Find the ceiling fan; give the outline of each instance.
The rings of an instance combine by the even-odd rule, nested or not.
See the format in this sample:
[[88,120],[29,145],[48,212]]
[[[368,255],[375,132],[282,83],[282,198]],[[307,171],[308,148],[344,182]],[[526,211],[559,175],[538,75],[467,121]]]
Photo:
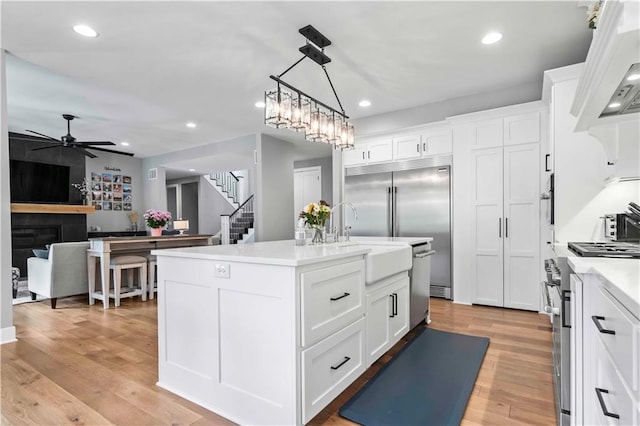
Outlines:
[[86,149],[89,149],[130,156],[135,154],[126,152],[120,151],[97,147],[98,146],[112,146],[117,144],[109,141],[93,141],[95,142],[78,141],[70,133],[70,123],[76,116],[69,114],[62,114],[63,118],[67,121],[67,134],[63,136],[59,140],[44,134],[31,130],[25,130],[28,132],[38,135],[47,140],[43,140],[40,138],[31,138],[27,137],[13,136],[12,139],[31,141],[36,140],[44,142],[55,143],[55,145],[41,147],[32,149],[33,150],[41,150],[60,147],[60,146],[65,147],[72,148],[91,158],[96,158],[97,156]]

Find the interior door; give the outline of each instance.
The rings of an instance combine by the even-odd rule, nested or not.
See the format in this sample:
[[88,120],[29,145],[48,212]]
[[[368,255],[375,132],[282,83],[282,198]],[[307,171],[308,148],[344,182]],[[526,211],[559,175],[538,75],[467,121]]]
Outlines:
[[529,144],[508,146],[504,148],[504,284],[504,307],[537,311],[540,305],[539,292],[539,216],[539,196],[540,192],[539,181],[539,144]]
[[351,214],[345,214],[345,222],[347,226],[351,226],[351,235],[364,236],[390,236],[390,205],[389,201],[390,197],[389,188],[391,188],[392,181],[390,172],[378,173],[345,177],[344,195],[344,199],[353,204],[357,211],[358,219],[355,221]]
[[503,207],[503,147],[497,148],[479,149],[472,152],[472,165],[473,187],[471,191],[470,214],[472,222],[472,269],[475,280],[475,293],[473,302],[479,304],[503,307],[503,221],[502,217]]
[[307,168],[294,169],[294,223],[296,223],[299,217],[299,213],[303,210],[305,206],[312,202],[318,202],[321,198],[321,167],[311,167]]

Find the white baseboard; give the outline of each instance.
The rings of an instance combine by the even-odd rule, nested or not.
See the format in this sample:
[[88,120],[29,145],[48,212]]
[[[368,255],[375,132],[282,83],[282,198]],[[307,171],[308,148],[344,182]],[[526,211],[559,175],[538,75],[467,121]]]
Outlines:
[[16,331],[15,326],[10,326],[12,327],[8,327],[0,329],[0,344],[3,344],[17,341],[16,336]]
[[472,304],[473,303],[459,301],[453,300],[452,303],[457,304],[466,305],[471,306]]

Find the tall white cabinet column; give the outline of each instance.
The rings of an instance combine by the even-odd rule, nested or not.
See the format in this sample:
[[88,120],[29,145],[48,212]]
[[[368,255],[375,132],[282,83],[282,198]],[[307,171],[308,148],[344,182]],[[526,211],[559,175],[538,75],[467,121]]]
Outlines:
[[458,236],[455,243],[463,245],[454,253],[454,270],[467,269],[462,278],[470,282],[468,290],[471,303],[538,311],[540,306],[539,296],[540,252],[540,184],[541,164],[540,143],[544,136],[542,129],[546,116],[546,110],[540,102],[526,104],[450,118],[454,123],[454,149],[462,153],[457,158],[465,163],[454,166],[454,185],[463,190],[462,195],[453,201],[468,215],[467,233]]

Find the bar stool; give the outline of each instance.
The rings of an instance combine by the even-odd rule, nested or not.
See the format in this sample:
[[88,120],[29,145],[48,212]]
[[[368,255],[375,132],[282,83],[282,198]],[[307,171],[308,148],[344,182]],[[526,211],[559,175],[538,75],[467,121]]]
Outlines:
[[[145,301],[147,297],[147,259],[142,256],[125,255],[123,256],[115,256],[110,259],[110,268],[113,272],[113,279],[114,287],[113,292],[109,292],[109,298],[114,298],[114,303],[116,307],[120,307],[120,299],[127,297],[141,296],[142,301]],[[124,270],[132,270],[139,269],[139,280],[140,288],[133,288],[132,274],[130,274],[130,279],[125,292],[121,292],[121,275]]]
[[156,281],[156,277],[157,259],[156,255],[148,254],[144,256],[147,258],[148,266],[148,281],[147,288],[149,295],[149,299],[152,300],[154,299],[154,293],[157,292]]

